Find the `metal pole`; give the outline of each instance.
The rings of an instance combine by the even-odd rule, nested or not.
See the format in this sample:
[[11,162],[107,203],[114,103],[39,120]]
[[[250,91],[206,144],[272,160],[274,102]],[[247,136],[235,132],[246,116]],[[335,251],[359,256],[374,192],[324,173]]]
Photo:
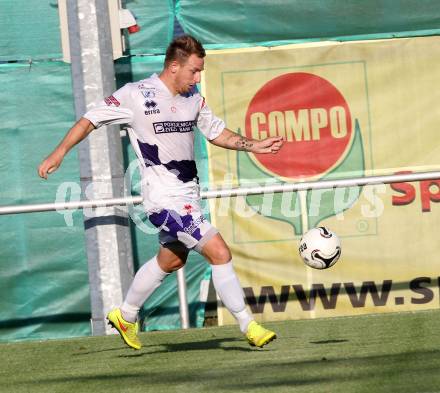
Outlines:
[[[107,312],[121,304],[133,277],[133,266],[130,229],[127,213],[108,204],[107,207],[91,213],[88,217],[84,217],[85,240],[88,263],[92,320],[92,331],[95,336],[112,332],[105,322],[105,316]],[[76,119],[78,119],[97,102],[109,95],[116,89],[108,1],[104,0],[69,0],[66,4],[68,25],[72,80]],[[118,126],[104,126],[92,133],[78,145],[81,188],[84,195],[91,199],[98,199],[120,197],[124,195],[124,171],[121,139]]]
[[181,329],[187,329],[190,327],[189,318],[189,314],[187,296],[187,289],[185,275],[185,270],[184,272],[185,267],[184,266],[177,271],[177,282],[178,288],[179,306],[181,325]]
[[93,208],[123,205],[138,204],[142,203],[142,196],[131,196],[129,197],[111,198],[107,198],[96,200],[89,200],[65,202],[53,203],[34,204],[22,205],[0,206],[0,215],[5,214],[12,214],[27,213],[51,211],[70,210],[74,210],[88,208]]
[[[201,198],[206,199],[241,196],[252,195],[256,195],[266,193],[276,193],[294,191],[300,191],[318,189],[327,189],[341,187],[348,187],[381,184],[387,184],[401,182],[409,182],[440,179],[440,172],[438,171],[406,174],[363,177],[310,182],[301,182],[290,184],[277,184],[266,186],[254,186],[225,189],[202,191]],[[69,202],[20,205],[10,205],[0,206],[0,215],[62,210],[66,210],[112,206],[133,205],[142,203],[142,196],[128,196],[119,198],[109,198]]]
[[440,179],[440,171],[433,172],[425,172],[406,174],[376,176],[362,177],[309,182],[301,182],[290,184],[277,184],[266,186],[254,187],[256,186],[234,188],[230,189],[210,190],[203,193],[202,198],[208,199],[215,198],[241,196],[254,195],[265,193],[276,193],[294,191],[301,191],[317,189],[328,189],[340,187],[348,187],[381,184],[387,184],[401,182],[412,182],[416,181]]

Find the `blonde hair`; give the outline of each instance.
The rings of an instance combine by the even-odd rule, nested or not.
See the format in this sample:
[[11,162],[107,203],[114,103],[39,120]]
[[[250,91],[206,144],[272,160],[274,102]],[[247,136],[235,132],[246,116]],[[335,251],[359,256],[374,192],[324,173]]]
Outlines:
[[189,35],[181,35],[183,36],[176,37],[169,45],[166,52],[165,59],[165,68],[173,61],[177,61],[181,64],[185,63],[188,58],[193,54],[194,54],[200,58],[204,58],[206,55],[205,51],[201,43],[195,38]]

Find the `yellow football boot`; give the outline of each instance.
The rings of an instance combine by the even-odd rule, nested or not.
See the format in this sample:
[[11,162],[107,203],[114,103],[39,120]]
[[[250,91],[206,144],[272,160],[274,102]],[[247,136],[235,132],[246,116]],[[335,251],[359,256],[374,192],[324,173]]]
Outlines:
[[108,313],[107,318],[109,325],[113,326],[120,334],[123,340],[126,344],[132,348],[137,350],[141,348],[141,343],[139,340],[137,335],[138,331],[138,323],[133,323],[125,321],[122,316],[119,308],[113,310]]
[[262,347],[270,342],[276,338],[275,332],[273,332],[263,327],[253,320],[249,325],[247,330],[246,337],[248,341],[251,346]]

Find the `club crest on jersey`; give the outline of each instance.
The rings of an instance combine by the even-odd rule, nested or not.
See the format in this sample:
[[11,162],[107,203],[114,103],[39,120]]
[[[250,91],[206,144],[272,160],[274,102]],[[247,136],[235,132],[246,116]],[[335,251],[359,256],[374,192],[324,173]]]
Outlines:
[[146,115],[156,114],[160,113],[160,109],[156,108],[158,104],[155,101],[151,100],[147,100],[144,102],[144,106],[149,110],[147,110],[143,113]]
[[105,102],[107,106],[113,106],[111,105],[118,107],[120,106],[120,102],[112,95],[110,96],[105,98],[104,101]]
[[155,93],[153,89],[148,89],[146,90],[141,90],[142,95],[146,98],[150,98],[151,99],[155,97]]

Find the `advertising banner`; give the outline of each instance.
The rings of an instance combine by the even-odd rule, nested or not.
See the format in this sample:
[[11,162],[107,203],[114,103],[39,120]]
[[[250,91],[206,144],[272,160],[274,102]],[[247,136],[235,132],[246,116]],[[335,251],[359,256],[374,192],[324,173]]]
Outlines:
[[[440,37],[415,38],[341,43],[327,42],[276,47],[211,51],[206,58],[203,86],[207,103],[232,131],[257,140],[281,134],[286,142],[278,154],[259,155],[222,149],[211,145],[209,149],[210,171],[210,187],[224,188],[358,177],[440,169],[440,148],[438,133],[440,112],[436,107],[440,97],[439,85]],[[211,201],[211,218],[231,248],[234,262],[250,308],[258,320],[284,320],[438,308],[440,300],[439,255],[440,248],[437,236],[440,210],[440,181],[431,181],[258,195]],[[298,254],[299,239],[306,230],[324,224],[339,235],[342,245],[342,256],[335,266],[325,270],[311,269],[304,264]],[[220,306],[219,323],[233,323],[232,317]]]

